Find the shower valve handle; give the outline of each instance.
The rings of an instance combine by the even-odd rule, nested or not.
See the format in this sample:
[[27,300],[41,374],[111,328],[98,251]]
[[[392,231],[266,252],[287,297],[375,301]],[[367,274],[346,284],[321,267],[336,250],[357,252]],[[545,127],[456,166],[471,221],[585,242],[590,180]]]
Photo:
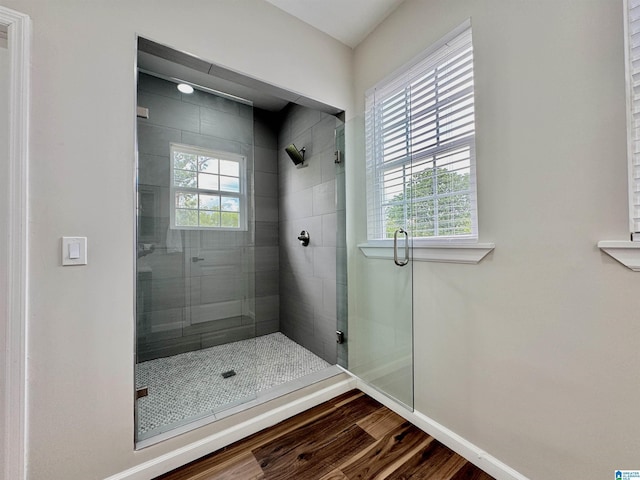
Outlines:
[[305,230],[302,230],[299,236],[297,237],[301,244],[301,245],[305,247],[309,245],[310,237],[309,233]]

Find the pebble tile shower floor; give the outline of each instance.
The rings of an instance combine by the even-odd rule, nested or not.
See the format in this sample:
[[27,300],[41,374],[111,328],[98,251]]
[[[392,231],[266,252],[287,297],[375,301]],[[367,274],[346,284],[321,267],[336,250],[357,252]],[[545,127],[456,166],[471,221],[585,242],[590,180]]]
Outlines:
[[[280,333],[275,333],[259,337],[145,362],[136,365],[136,388],[148,387],[148,396],[138,399],[138,438],[147,438],[164,430],[169,426],[204,416],[253,398],[255,394],[329,367],[328,363]],[[237,374],[224,379],[222,374],[231,370]]]

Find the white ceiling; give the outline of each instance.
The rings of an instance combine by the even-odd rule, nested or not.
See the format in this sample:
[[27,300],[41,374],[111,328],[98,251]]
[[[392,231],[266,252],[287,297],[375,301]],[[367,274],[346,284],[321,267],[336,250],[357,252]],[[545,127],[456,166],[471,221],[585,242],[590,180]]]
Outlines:
[[271,4],[325,33],[333,37],[352,48],[356,47],[378,25],[405,0],[266,0]]

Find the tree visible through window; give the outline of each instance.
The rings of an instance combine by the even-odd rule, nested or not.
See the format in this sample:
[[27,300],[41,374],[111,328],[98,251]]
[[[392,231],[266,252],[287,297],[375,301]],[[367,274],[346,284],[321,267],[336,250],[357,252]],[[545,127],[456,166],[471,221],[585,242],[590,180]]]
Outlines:
[[178,229],[244,229],[246,224],[245,161],[244,157],[224,152],[209,151],[185,145],[171,144],[171,227]]
[[[386,238],[392,238],[396,229],[403,228],[411,232],[414,237],[420,238],[425,237],[467,235],[472,235],[472,204],[469,194],[470,189],[469,148],[463,148],[436,159],[424,170],[411,174],[405,186],[405,191],[394,196],[386,207],[385,218]],[[443,163],[448,160],[454,162],[458,161],[463,164],[451,170],[450,166]],[[442,160],[442,165],[437,164],[437,160]]]

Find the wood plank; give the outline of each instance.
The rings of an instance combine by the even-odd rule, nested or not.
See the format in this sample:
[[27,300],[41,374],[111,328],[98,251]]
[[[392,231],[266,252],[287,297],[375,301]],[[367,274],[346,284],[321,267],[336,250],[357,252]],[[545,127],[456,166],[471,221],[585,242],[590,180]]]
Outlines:
[[347,461],[346,464],[340,465],[340,470],[349,478],[367,479],[384,478],[403,464],[407,459],[426,447],[433,439],[408,422],[404,422],[368,448],[363,455],[359,455],[355,461]]
[[332,471],[342,459],[354,455],[376,441],[356,424],[349,427],[333,435],[325,435],[320,431],[311,437],[306,436],[295,438],[291,437],[291,442],[286,444],[279,443],[275,446],[267,445],[253,452],[268,480],[289,480],[294,478],[307,479],[318,479]]
[[335,469],[322,477],[318,480],[349,480],[347,476],[340,470],[339,469]]
[[189,475],[179,477],[180,479],[197,480],[234,480],[238,479],[247,480],[253,480],[264,479],[264,473],[253,455],[249,452],[235,457],[232,461],[210,466],[206,469],[201,467],[194,471],[193,469],[185,470],[182,475]]
[[375,439],[380,439],[406,421],[406,420],[384,406],[356,423],[359,426]]
[[177,469],[157,477],[155,480],[191,480],[193,475],[208,470],[212,465],[217,467],[221,465],[231,466],[235,461],[235,457],[241,455],[272,441],[307,424],[322,418],[328,413],[335,411],[353,400],[363,397],[363,392],[356,390],[352,390],[341,395],[266,429],[252,435]]
[[261,480],[265,478],[264,473],[254,456],[251,454],[246,454],[237,462],[233,466],[218,471],[214,470],[207,472],[205,476],[200,477],[196,477],[192,480]]
[[450,480],[453,475],[462,468],[467,461],[461,457],[438,441],[432,441],[426,447],[410,458],[401,466],[387,477],[387,480],[403,480],[409,478],[413,480]]
[[337,407],[341,407],[358,398],[365,396],[364,392],[354,389],[330,400],[328,402]]
[[495,480],[491,476],[480,469],[471,463],[467,462],[450,480]]
[[[322,445],[339,434],[355,425],[356,421],[380,408],[382,404],[367,396],[361,396],[349,402],[348,407],[344,406],[339,409],[329,412],[320,418],[276,438],[270,442],[252,450],[260,464],[266,457],[271,457],[276,453],[285,453],[299,446],[305,448]],[[358,427],[367,437],[371,438],[366,432]]]

